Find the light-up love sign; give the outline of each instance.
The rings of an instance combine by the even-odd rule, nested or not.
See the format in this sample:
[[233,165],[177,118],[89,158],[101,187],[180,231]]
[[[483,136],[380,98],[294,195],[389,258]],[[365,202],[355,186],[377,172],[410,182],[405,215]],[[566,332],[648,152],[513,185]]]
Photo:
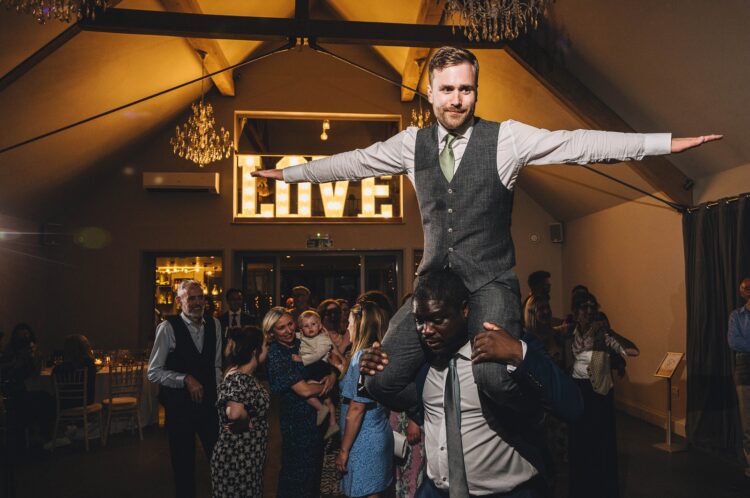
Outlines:
[[238,196],[235,215],[235,221],[261,221],[271,219],[287,222],[293,221],[308,222],[334,221],[351,222],[392,222],[401,220],[401,177],[368,178],[358,182],[340,181],[316,185],[308,183],[288,184],[282,181],[271,181],[264,185],[264,180],[252,176],[250,172],[272,165],[277,169],[306,163],[322,156],[284,156],[238,155],[236,179]]

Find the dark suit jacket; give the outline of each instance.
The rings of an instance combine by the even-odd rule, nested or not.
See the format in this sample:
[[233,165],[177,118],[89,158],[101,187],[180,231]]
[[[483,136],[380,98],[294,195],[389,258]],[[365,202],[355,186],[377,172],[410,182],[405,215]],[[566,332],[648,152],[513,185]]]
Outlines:
[[[229,327],[230,312],[228,311],[219,316],[219,320],[222,328],[223,337],[226,338],[226,334]],[[240,326],[253,325],[252,318],[249,314],[242,312],[240,314]]]

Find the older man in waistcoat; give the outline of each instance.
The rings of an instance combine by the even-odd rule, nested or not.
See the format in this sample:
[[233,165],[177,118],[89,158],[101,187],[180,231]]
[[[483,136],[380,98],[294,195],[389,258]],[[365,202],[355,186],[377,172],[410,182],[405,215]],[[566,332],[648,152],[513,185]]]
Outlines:
[[205,297],[200,282],[187,280],[180,283],[177,295],[181,313],[167,318],[157,328],[147,374],[149,380],[160,385],[159,398],[165,409],[165,426],[167,431],[175,485],[175,497],[180,498],[195,498],[195,435],[199,437],[206,456],[209,460],[218,437],[218,418],[215,406],[218,384],[221,380],[222,336],[219,321],[212,317],[204,319]]
[[[487,121],[474,116],[477,93],[479,66],[474,54],[464,49],[443,46],[430,60],[428,96],[438,123],[426,129],[408,128],[388,140],[368,147],[281,170],[261,170],[252,174],[292,183],[303,182],[321,183],[400,174],[406,174],[414,185],[420,208],[424,232],[424,255],[418,271],[419,276],[440,268],[449,268],[457,273],[471,293],[469,304],[469,331],[472,337],[483,330],[484,321],[498,324],[516,337],[520,337],[520,289],[513,269],[515,261],[510,229],[514,186],[520,169],[526,165],[573,163],[577,164],[637,160],[645,156],[679,152],[722,137],[716,135],[673,139],[670,134],[630,134],[585,130],[551,132],[510,120],[502,123]],[[416,332],[411,302],[407,302],[394,316],[382,345],[391,361],[380,374],[367,378],[367,387],[372,396],[393,409],[402,410],[412,405],[417,395],[408,387],[426,358]],[[495,402],[512,408],[523,401],[520,391],[500,363],[475,363],[473,373],[479,389]]]

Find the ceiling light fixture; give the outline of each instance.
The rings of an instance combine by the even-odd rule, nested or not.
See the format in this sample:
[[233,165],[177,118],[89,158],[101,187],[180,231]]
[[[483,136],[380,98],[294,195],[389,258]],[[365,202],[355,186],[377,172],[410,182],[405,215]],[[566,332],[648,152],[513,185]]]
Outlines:
[[463,22],[463,31],[470,41],[486,41],[497,42],[501,40],[512,40],[531,29],[535,29],[551,3],[551,0],[446,0],[444,10],[447,17],[458,14]]
[[107,6],[107,0],[0,0],[0,4],[9,10],[14,10],[19,13],[30,14],[41,24],[51,19],[56,19],[62,22],[68,23],[72,20],[93,19],[97,11],[103,11]]
[[191,104],[192,114],[182,128],[176,126],[176,134],[170,141],[175,155],[193,161],[201,167],[218,160],[230,157],[233,145],[229,132],[222,127],[218,133],[214,127],[215,121],[211,104],[204,103],[204,81],[206,76],[205,63],[206,51],[197,50],[201,60],[202,73],[204,77],[201,81],[201,91],[200,102]]
[[[418,101],[418,110],[413,108],[411,111],[411,119],[410,126],[414,127],[423,128],[430,125],[429,121],[431,116],[430,110],[424,111],[422,106],[423,100],[421,93],[416,93]],[[418,68],[418,74],[422,74],[423,65],[426,61],[426,58],[419,58],[414,61]]]
[[326,141],[329,137],[327,133],[328,130],[330,130],[330,122],[328,119],[324,119],[322,125],[322,132],[320,136],[321,141]]

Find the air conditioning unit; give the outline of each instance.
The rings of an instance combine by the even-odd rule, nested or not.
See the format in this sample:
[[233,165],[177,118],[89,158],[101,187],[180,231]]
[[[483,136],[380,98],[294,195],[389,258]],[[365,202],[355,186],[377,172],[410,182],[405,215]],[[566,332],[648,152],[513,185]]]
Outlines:
[[193,192],[204,192],[212,194],[219,194],[220,190],[220,175],[217,171],[212,173],[206,172],[143,172],[143,188],[149,191]]

